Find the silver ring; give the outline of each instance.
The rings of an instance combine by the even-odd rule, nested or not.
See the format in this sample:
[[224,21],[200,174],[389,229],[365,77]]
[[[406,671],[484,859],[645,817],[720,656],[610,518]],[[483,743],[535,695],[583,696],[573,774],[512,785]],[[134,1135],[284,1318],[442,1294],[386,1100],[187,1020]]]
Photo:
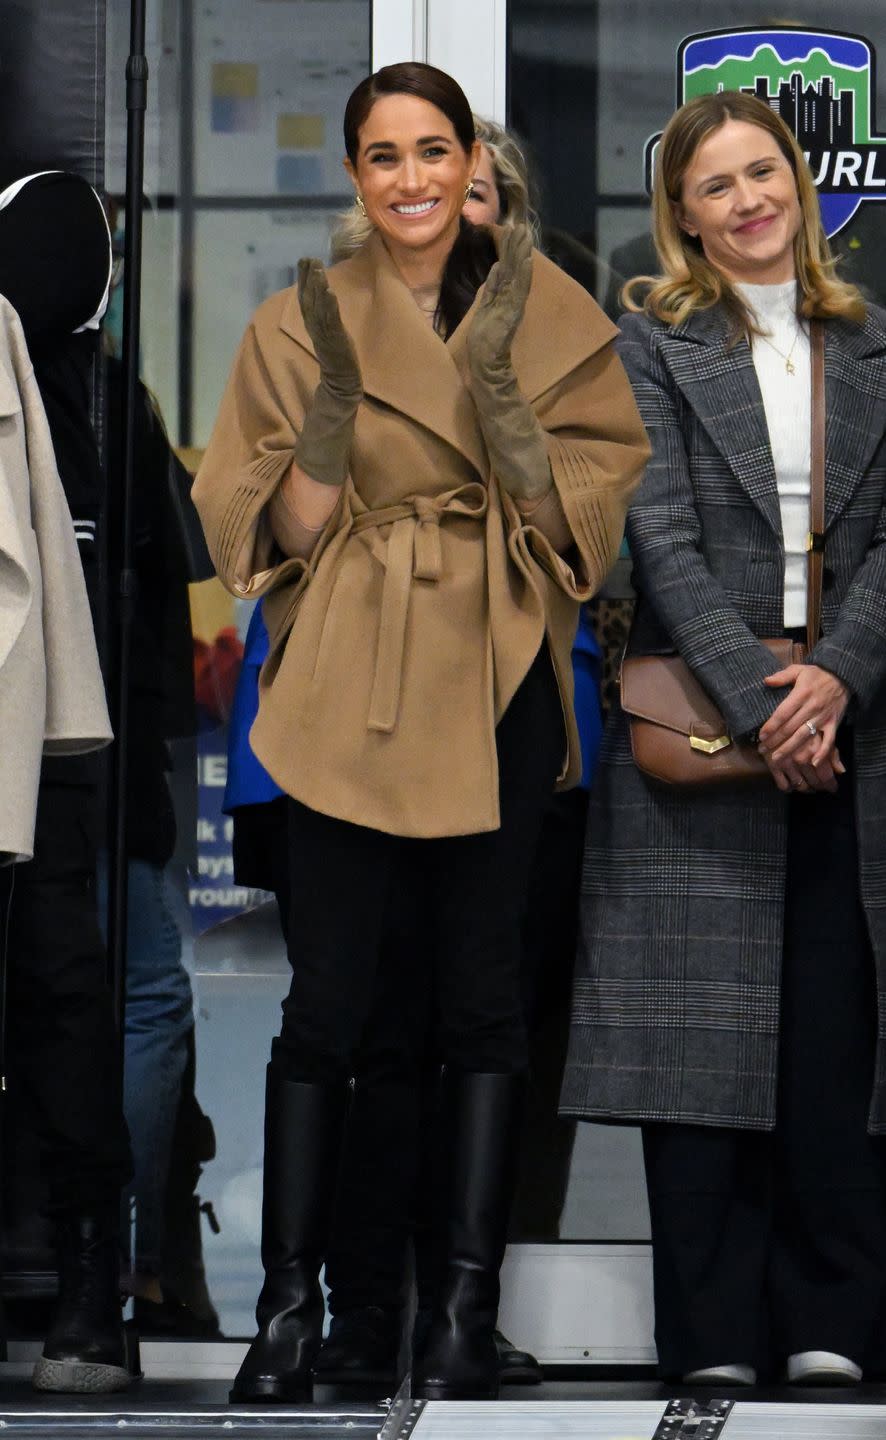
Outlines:
[[814,721],[808,720],[805,723],[808,730],[811,736],[814,737],[818,735],[818,729]]

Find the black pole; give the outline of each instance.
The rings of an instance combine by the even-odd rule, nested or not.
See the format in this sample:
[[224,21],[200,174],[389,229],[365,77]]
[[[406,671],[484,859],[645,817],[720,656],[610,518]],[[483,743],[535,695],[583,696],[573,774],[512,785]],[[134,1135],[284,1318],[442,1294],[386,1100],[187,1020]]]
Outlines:
[[131,634],[136,594],[136,575],[132,565],[132,521],[134,478],[134,448],[140,342],[140,294],[141,290],[145,112],[147,102],[148,66],[145,54],[146,0],[131,0],[130,55],[127,64],[127,148],[124,248],[124,290],[122,352],[123,404],[122,428],[123,475],[111,477],[112,493],[116,492],[110,595],[117,606],[114,681],[111,694],[115,741],[110,790],[109,843],[108,962],[122,1046],[125,994],[127,907],[126,778],[128,762],[128,738]]

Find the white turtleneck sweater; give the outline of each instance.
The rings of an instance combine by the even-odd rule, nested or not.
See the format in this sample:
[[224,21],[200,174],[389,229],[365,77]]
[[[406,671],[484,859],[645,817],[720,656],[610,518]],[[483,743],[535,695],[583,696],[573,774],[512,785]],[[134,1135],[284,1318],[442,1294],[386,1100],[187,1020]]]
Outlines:
[[[810,522],[811,422],[811,362],[808,329],[796,316],[796,282],[792,280],[784,283],[762,285],[740,284],[735,287],[755,313],[764,336],[753,336],[752,355],[764,405],[779,496],[785,557],[784,626],[801,627],[806,624],[807,594],[807,560],[806,543]],[[785,358],[789,355],[795,374],[787,372]]]

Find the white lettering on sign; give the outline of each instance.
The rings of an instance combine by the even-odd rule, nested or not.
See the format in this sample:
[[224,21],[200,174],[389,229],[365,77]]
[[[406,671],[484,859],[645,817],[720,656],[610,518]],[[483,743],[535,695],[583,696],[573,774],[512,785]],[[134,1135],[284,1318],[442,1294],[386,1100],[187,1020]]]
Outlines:
[[214,880],[224,875],[233,875],[233,858],[229,855],[199,855],[198,860],[198,874],[205,875]]
[[874,174],[877,156],[873,150],[869,152],[867,159],[867,164],[863,183],[865,188],[878,188],[886,187],[886,176],[879,177]]
[[227,758],[225,753],[198,756],[198,784],[213,788],[224,788],[227,780]]
[[[821,185],[827,173],[831,155],[831,151],[823,151],[821,158],[820,167],[817,174],[813,173],[812,177],[814,185],[817,187]],[[810,164],[810,153],[806,152],[804,157],[807,163]]]
[[197,887],[191,886],[189,890],[189,900],[192,908],[203,908],[207,909],[228,908],[242,909],[249,903],[249,890],[243,887],[232,887],[224,889],[215,889],[208,887]]
[[839,151],[836,157],[831,184],[836,187],[845,182],[854,187],[859,186],[858,173],[861,167],[862,160],[860,155],[850,151]]

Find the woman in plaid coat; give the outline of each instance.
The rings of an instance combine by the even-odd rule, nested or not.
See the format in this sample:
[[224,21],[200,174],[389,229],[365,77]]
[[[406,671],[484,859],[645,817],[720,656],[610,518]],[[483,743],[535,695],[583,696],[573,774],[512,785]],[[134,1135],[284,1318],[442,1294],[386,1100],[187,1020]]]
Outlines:
[[[657,1342],[662,1370],[703,1383],[750,1383],[772,1363],[798,1383],[859,1380],[886,1295],[886,1209],[882,1148],[886,1114],[886,317],[835,277],[809,172],[793,137],[775,114],[752,96],[721,94],[692,100],[671,119],[658,156],[654,199],[656,240],[663,273],[622,323],[621,353],[653,445],[652,460],[627,522],[640,599],[630,649],[635,653],[679,653],[725,715],[731,735],[758,741],[771,777],[757,788],[690,792],[655,785],[635,769],[625,715],[612,716],[589,817],[572,1034],[561,1106],[570,1116],[642,1124],[653,1238]],[[810,360],[807,320],[825,319],[826,510],[822,633],[806,664],[780,672],[759,639],[797,631],[804,621],[809,491]]]

